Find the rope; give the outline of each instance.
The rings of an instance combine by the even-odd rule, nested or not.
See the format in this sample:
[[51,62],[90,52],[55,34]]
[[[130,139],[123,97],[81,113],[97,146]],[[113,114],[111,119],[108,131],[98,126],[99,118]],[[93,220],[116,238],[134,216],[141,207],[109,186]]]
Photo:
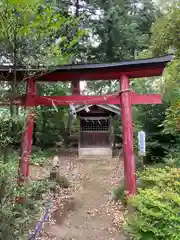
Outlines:
[[[74,104],[74,103],[82,105],[81,104],[89,105],[88,104],[89,101],[92,105],[94,101],[95,104],[97,101],[102,99],[103,96],[105,101],[109,98],[115,96],[117,96],[121,94],[126,92],[130,92],[132,90],[130,89],[125,89],[114,93],[106,95],[94,97],[93,99],[84,101],[83,102],[81,101],[73,101],[75,102],[69,101],[64,101],[60,100],[52,99],[47,96],[39,96],[39,97],[49,100],[51,103],[52,101],[53,106],[56,103],[60,103],[65,102],[70,104]],[[92,95],[87,95],[90,96]]]
[[132,90],[130,89],[126,89],[122,90],[118,93],[121,94],[126,92],[130,92]]
[[41,229],[42,224],[48,219],[49,210],[51,206],[51,205],[49,200],[49,204],[47,203],[45,208],[45,212],[42,218],[38,224],[37,225],[34,231],[34,233],[28,236],[28,240],[35,240]]
[[[122,93],[129,92],[132,90],[130,89],[124,89],[126,90],[121,90],[117,92],[114,93],[101,96],[94,97],[94,98],[89,100],[83,101],[73,101],[75,102],[71,101],[65,101],[53,99],[49,98],[51,97],[45,96],[38,96],[39,97],[42,99],[45,99],[51,102],[54,107],[56,108],[55,103],[64,103],[64,102],[68,104],[71,104],[88,105],[89,101],[91,104],[98,102],[98,100],[102,100],[102,97],[104,97],[104,101],[108,100],[107,99],[112,97],[115,96],[121,95]],[[28,93],[28,95],[35,96],[37,96],[35,93]],[[92,95],[88,95],[86,96],[90,96]]]
[[[118,92],[112,94],[100,96],[95,97],[92,99],[84,101],[73,101],[75,102],[69,101],[64,101],[60,100],[52,99],[47,96],[38,96],[40,97],[50,101],[51,102],[55,104],[56,103],[60,103],[65,102],[69,104],[74,104],[74,103],[82,105],[81,104],[89,105],[88,104],[89,101],[92,105],[94,101],[95,104],[97,101],[102,99],[103,96],[105,101],[109,98],[113,96],[118,96],[121,92],[122,91]],[[128,90],[125,90],[122,92],[126,91]],[[87,95],[90,96],[92,95]]]

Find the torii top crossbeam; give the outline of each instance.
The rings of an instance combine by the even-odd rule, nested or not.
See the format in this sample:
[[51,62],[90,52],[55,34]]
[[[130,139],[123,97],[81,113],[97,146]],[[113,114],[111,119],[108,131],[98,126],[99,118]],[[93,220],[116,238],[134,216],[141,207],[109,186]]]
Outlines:
[[95,64],[70,65],[63,66],[58,68],[52,72],[42,76],[42,77],[38,78],[38,81],[61,81],[84,80],[99,80],[118,79],[120,75],[125,75],[131,78],[136,78],[147,77],[158,76],[162,74],[164,68],[171,58],[172,57],[168,55],[168,56],[157,58],[141,60],[132,61],[128,61],[117,63]]
[[[41,81],[46,82],[66,81],[81,80],[110,80],[119,79],[120,76],[125,75],[131,78],[137,78],[158,76],[162,75],[162,73],[167,63],[172,60],[172,55],[168,55],[162,57],[146,59],[130,61],[124,61],[116,63],[89,64],[64,65],[59,67],[48,67],[49,71],[45,72],[46,69],[42,67],[38,68],[37,67],[27,68],[20,66],[16,66],[17,77],[17,81],[21,81],[21,80],[26,72],[36,72],[35,77],[36,81],[41,82]],[[0,71],[1,75],[5,77],[2,80],[8,79],[6,80],[12,80],[13,71],[13,66],[1,66]]]

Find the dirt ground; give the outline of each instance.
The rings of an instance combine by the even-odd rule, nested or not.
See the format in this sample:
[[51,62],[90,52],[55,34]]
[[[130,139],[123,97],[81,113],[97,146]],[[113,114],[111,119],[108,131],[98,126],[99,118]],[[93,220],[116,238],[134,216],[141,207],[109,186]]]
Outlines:
[[123,207],[119,204],[112,202],[112,192],[115,187],[118,186],[123,177],[123,162],[119,158],[90,160],[78,160],[76,156],[70,155],[72,156],[60,156],[60,172],[65,174],[70,181],[73,189],[70,194],[70,197],[73,202],[68,210],[67,216],[60,216],[60,213],[57,209],[56,214],[51,214],[55,220],[52,224],[46,225],[44,229],[44,237],[48,232],[49,238],[42,237],[38,239],[77,240],[96,240],[94,239],[103,240],[124,240],[125,238],[121,232],[120,228],[124,220],[123,215]]

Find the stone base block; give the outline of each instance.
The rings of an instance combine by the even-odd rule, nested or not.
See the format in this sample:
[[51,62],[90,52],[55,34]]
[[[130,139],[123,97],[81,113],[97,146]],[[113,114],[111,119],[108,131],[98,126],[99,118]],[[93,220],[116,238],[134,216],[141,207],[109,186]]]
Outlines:
[[112,149],[108,148],[79,148],[79,152],[78,154],[80,159],[98,159],[102,158],[103,159],[108,158],[112,158]]

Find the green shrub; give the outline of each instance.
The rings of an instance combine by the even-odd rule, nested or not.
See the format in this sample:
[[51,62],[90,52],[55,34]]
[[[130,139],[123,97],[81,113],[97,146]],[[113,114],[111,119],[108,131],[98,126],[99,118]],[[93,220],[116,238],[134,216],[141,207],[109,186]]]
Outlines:
[[46,155],[45,157],[42,151],[39,151],[31,154],[31,159],[30,164],[31,164],[34,165],[32,164],[43,166],[47,161]]
[[30,163],[33,164],[34,164],[38,165],[43,166],[47,164],[48,160],[49,157],[53,156],[53,154],[54,152],[50,150],[40,150],[36,151],[33,151],[31,154],[31,159]]
[[125,188],[123,184],[122,186],[120,186],[117,188],[113,190],[113,200],[115,201],[119,201],[123,202],[124,200],[124,192]]
[[[37,202],[36,197],[39,193],[39,195],[48,190],[49,186],[44,180],[42,183],[37,182],[33,182],[25,184],[23,188],[17,185],[17,166],[8,163],[6,164],[0,161],[0,239],[5,240],[17,240],[21,238],[25,234],[27,234],[28,229],[31,224],[37,221],[41,215],[42,207],[42,200]],[[20,201],[22,196],[24,201]]]
[[140,178],[145,187],[145,188],[138,189],[137,195],[129,200],[129,203],[133,205],[134,209],[134,214],[128,218],[125,229],[130,239],[137,240],[176,240],[180,239],[180,215],[179,217],[180,209],[180,169],[165,167],[167,168],[151,169],[147,169],[140,174],[139,175]]
[[180,147],[178,146],[173,147],[171,150],[170,150],[168,154],[165,158],[164,160],[166,165],[173,167],[180,167]]
[[42,198],[42,194],[45,193],[54,187],[54,184],[49,181],[49,179],[42,179],[35,181],[30,184],[29,183],[28,191],[28,195],[29,195],[31,199],[40,200]]
[[167,167],[163,167],[165,168],[148,168],[146,169],[142,172],[137,174],[140,179],[141,183],[146,187],[152,188],[156,188],[160,190],[161,191],[173,191],[176,193],[180,194],[180,169]]
[[20,138],[22,134],[23,128],[23,126],[24,116],[18,117],[13,117],[13,118],[7,113],[1,113],[0,118],[0,156],[4,158],[3,160],[6,161],[8,160],[8,149],[14,145],[15,145],[20,142]]

